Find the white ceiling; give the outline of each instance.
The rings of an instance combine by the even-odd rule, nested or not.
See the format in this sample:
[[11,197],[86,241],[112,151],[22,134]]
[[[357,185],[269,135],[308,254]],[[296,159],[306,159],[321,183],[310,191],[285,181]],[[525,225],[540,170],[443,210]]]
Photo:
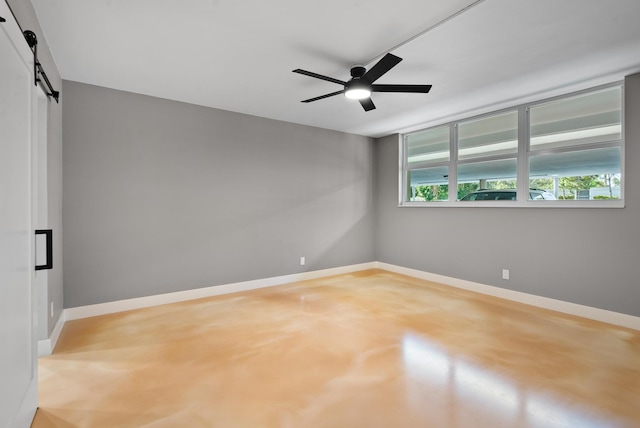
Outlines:
[[[157,0],[32,0],[48,43],[64,79],[296,123],[376,137],[412,129],[620,79],[625,75],[640,71],[640,1],[636,0],[195,0],[181,1]],[[338,96],[303,105],[301,100],[342,89],[339,85],[292,73],[296,67],[348,81],[350,66],[359,63],[370,65],[388,51],[405,59],[376,83],[433,84],[431,94],[373,94],[377,109],[366,113],[358,102]]]

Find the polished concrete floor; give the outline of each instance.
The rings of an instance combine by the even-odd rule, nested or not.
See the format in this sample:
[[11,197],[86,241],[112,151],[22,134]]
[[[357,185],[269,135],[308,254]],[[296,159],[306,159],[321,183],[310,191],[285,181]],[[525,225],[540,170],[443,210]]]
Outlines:
[[378,270],[373,270],[217,297],[67,322],[53,355],[40,359],[40,405],[33,427],[368,427],[640,427],[640,332],[547,311]]

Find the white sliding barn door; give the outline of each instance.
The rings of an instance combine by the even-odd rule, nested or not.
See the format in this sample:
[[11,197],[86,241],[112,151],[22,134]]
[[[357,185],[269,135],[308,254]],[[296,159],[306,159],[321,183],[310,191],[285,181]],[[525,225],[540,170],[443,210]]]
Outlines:
[[0,427],[20,428],[29,426],[37,406],[37,368],[34,302],[34,236],[32,211],[32,152],[36,91],[33,79],[33,57],[4,0],[0,5],[0,16],[7,22],[0,22]]

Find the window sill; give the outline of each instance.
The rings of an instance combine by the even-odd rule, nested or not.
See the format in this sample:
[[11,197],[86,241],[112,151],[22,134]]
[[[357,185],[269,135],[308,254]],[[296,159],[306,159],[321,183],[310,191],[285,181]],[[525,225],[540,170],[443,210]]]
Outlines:
[[443,201],[421,202],[404,202],[397,205],[401,208],[459,208],[463,207],[468,208],[568,208],[572,209],[579,208],[604,208],[608,209],[617,208],[625,208],[624,200],[557,200],[553,201],[549,200],[531,201]]

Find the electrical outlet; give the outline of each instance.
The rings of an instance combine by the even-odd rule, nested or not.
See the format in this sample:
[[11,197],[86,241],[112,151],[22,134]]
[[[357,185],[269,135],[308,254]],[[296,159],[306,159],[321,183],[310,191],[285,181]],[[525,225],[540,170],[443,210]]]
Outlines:
[[508,269],[503,269],[502,272],[502,279],[507,280],[509,280],[510,273]]
[[306,259],[303,255],[301,258],[300,256],[300,264],[301,266],[305,265],[306,261]]
[[52,300],[50,303],[50,317],[53,318],[54,314],[54,303]]

